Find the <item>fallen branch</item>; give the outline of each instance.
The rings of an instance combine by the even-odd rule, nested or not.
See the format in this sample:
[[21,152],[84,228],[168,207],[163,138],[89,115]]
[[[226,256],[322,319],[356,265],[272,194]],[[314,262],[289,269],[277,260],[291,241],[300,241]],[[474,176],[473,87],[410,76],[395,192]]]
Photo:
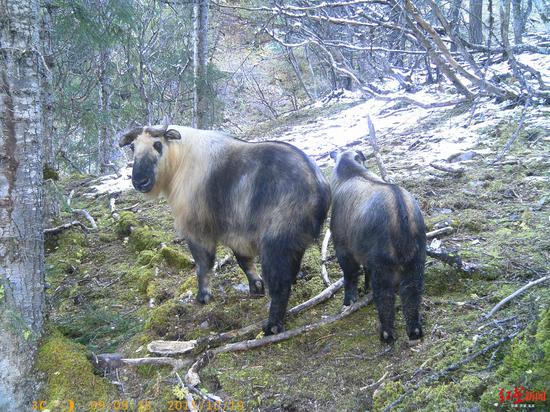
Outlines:
[[60,233],[65,230],[72,228],[76,226],[80,227],[84,232],[88,232],[89,229],[83,224],[81,222],[77,221],[73,221],[56,227],[45,229],[44,230],[44,235],[49,235],[51,236],[56,235]]
[[382,158],[380,154],[375,132],[374,126],[369,115],[367,115],[367,119],[369,132],[369,143],[372,147],[376,162],[380,172],[381,178],[386,182],[392,183],[388,179],[387,172]]
[[484,319],[487,319],[494,315],[501,307],[531,287],[550,279],[550,275],[548,275],[543,277],[536,280],[530,282],[514,292],[510,295],[503,299],[498,303],[485,315],[484,314]]
[[211,358],[217,354],[227,352],[244,351],[264,346],[283,341],[318,328],[322,327],[340,320],[369,304],[373,299],[372,294],[370,293],[351,305],[347,307],[337,314],[332,316],[327,317],[315,323],[309,324],[277,334],[257,339],[247,340],[234,343],[230,343],[223,346],[208,350],[202,354],[189,370],[186,375],[186,383],[196,386],[200,383],[199,371],[207,365]]
[[97,225],[95,221],[88,211],[84,209],[72,209],[72,212],[79,215],[83,216],[84,218],[90,222],[91,226],[92,229],[95,230],[97,229]]
[[121,354],[115,353],[109,353],[105,354],[99,354],[97,355],[93,354],[93,364],[100,369],[105,371],[117,369],[125,364],[128,365],[158,365],[165,366],[163,365],[171,366],[175,371],[187,366],[191,363],[191,360],[185,358],[185,360],[167,357],[156,357],[134,358],[123,358]]
[[327,229],[322,243],[321,252],[321,275],[322,279],[326,286],[330,286],[332,284],[331,283],[326,266],[326,260],[328,248],[329,240],[330,242],[331,233],[330,229]]
[[453,168],[441,165],[435,164],[437,163],[431,161],[430,166],[437,170],[443,171],[449,173],[458,175],[462,175],[464,172],[464,168]]
[[528,98],[522,111],[521,116],[516,129],[512,135],[509,138],[507,142],[501,151],[497,156],[491,163],[492,164],[500,161],[506,155],[517,138],[523,127],[524,122],[527,110],[531,102],[530,98]]
[[442,228],[429,232],[426,233],[426,237],[427,239],[431,239],[441,235],[445,235],[450,234],[455,230],[450,226],[447,226]]
[[[259,332],[268,320],[263,320],[239,329],[210,336],[198,340],[182,341],[170,341],[156,340],[148,344],[147,348],[149,352],[164,355],[174,355],[183,354],[191,352],[198,347],[211,347],[215,345],[219,345],[230,340]],[[310,299],[292,308],[287,312],[287,316],[294,316],[311,307],[327,300],[343,287],[343,277],[317,295]]]
[[462,260],[460,256],[447,251],[441,248],[437,249],[437,250],[428,246],[427,245],[426,250],[427,255],[435,259],[437,259],[451,266],[454,266],[463,271],[464,267]]

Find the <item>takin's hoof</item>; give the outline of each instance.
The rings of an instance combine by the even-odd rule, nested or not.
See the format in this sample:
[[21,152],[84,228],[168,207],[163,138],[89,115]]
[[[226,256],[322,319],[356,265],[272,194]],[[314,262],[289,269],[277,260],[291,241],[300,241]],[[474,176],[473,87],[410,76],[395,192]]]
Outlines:
[[357,294],[352,294],[354,295],[346,295],[344,299],[344,306],[349,306],[356,302],[358,299]]
[[423,332],[421,327],[420,326],[416,326],[413,331],[409,332],[408,335],[410,341],[417,341],[421,340],[423,336]]
[[269,324],[267,325],[263,328],[264,334],[266,336],[277,334],[283,332],[284,330],[282,323],[272,324],[267,323]]
[[380,335],[380,339],[385,343],[388,344],[392,344],[394,343],[396,339],[394,334],[393,331],[389,332],[385,330],[383,331],[382,331]]
[[196,297],[198,302],[202,304],[207,304],[211,301],[213,296],[212,295],[209,291],[204,291],[206,292],[199,292]]
[[259,298],[265,296],[265,292],[264,283],[262,280],[257,280],[249,284],[250,290],[249,288],[251,298]]

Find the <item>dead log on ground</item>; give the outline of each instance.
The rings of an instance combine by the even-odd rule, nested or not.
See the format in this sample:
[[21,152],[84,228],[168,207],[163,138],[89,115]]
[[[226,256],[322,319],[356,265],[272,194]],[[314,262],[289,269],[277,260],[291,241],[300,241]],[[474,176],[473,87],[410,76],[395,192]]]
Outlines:
[[430,166],[437,170],[449,173],[458,175],[462,175],[465,171],[464,168],[453,168],[437,164],[434,162],[430,162]]
[[426,237],[427,239],[431,239],[441,235],[446,235],[451,233],[455,230],[450,226],[448,226],[429,232],[426,233]]

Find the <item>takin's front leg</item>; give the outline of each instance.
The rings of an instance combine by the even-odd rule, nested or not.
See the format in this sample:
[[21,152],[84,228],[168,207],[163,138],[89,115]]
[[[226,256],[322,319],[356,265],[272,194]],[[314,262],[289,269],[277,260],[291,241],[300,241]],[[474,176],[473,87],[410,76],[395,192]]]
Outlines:
[[250,297],[260,297],[265,295],[264,285],[263,281],[257,273],[256,268],[254,264],[253,258],[243,256],[238,254],[239,253],[234,252],[237,261],[240,267],[246,275],[249,283]]
[[215,256],[215,247],[211,250],[189,240],[188,245],[197,266],[198,288],[197,300],[201,303],[206,304],[212,299],[212,293],[210,287],[210,275],[214,266]]

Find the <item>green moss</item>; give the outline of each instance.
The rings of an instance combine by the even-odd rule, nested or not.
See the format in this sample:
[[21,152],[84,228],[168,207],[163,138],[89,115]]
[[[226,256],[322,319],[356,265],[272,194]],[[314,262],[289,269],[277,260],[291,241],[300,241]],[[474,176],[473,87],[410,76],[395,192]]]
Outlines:
[[54,330],[44,340],[39,349],[36,363],[37,369],[46,375],[46,384],[44,390],[44,396],[49,410],[59,410],[66,405],[67,400],[71,399],[82,405],[94,400],[107,400],[115,392],[105,379],[94,374],[92,366],[87,357],[85,347],[66,338],[58,331]]
[[54,169],[48,165],[44,163],[43,172],[43,179],[46,180],[52,179],[50,180],[58,181],[59,179],[59,172]]
[[186,254],[179,250],[173,247],[169,246],[165,246],[160,249],[160,253],[168,265],[178,269],[185,269],[190,268],[194,265],[190,258]]
[[137,252],[145,250],[152,250],[157,248],[162,243],[166,243],[170,241],[170,235],[162,231],[158,231],[153,229],[148,226],[134,228],[132,232],[129,239],[129,244],[132,249]]
[[400,381],[389,381],[380,388],[376,390],[373,396],[373,408],[375,411],[379,411],[383,410],[399,397],[400,395],[404,393],[405,389]]
[[131,235],[132,228],[138,228],[139,222],[136,216],[133,212],[127,211],[122,211],[120,214],[120,218],[117,223],[116,228],[116,232],[119,237],[125,237]]
[[99,236],[99,240],[104,243],[109,243],[113,242],[117,240],[117,236],[113,233],[109,232],[100,232],[98,238]]
[[512,343],[495,375],[493,381],[481,398],[481,406],[485,408],[491,408],[498,399],[498,391],[500,387],[506,390],[514,390],[514,388],[524,386],[527,390],[538,391],[547,389],[550,382],[550,331],[550,306],[543,311],[541,318],[536,327],[529,327],[516,337]]
[[154,277],[155,273],[155,269],[147,266],[141,266],[132,268],[127,276],[126,283],[134,285],[142,295],[146,295],[147,289],[150,282]]
[[149,317],[145,324],[145,328],[159,336],[166,336],[173,330],[179,326],[180,318],[182,316],[186,313],[186,307],[172,299],[155,308],[150,312]]

